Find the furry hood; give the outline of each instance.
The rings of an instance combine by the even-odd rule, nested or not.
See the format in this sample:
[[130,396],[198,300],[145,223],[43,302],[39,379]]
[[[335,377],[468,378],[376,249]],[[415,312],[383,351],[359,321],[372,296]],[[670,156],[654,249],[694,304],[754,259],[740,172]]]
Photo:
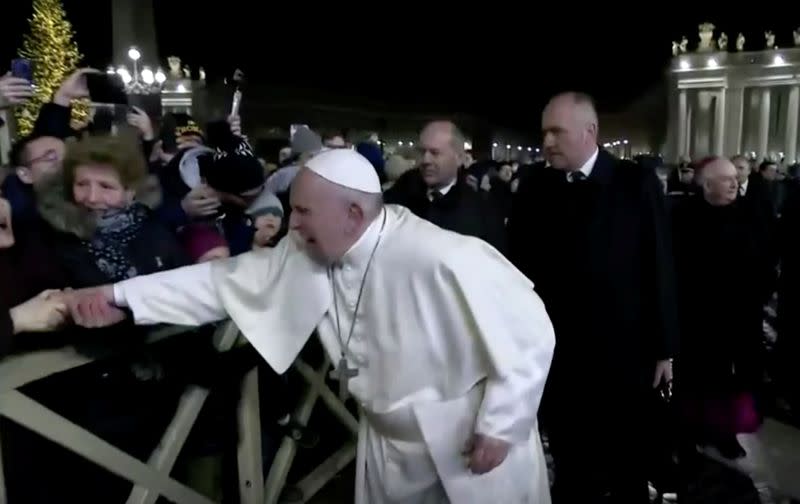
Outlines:
[[[62,177],[53,177],[35,187],[38,211],[42,218],[57,231],[73,235],[83,240],[89,240],[95,232],[95,219],[93,215],[73,202],[71,192],[64,184]],[[155,175],[149,175],[135,191],[134,201],[143,204],[152,210],[161,204],[162,196],[161,187]]]

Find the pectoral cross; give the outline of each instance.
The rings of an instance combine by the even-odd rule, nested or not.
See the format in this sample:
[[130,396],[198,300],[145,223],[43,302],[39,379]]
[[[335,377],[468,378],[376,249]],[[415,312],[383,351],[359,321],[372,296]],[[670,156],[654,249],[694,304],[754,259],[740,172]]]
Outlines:
[[346,401],[348,394],[348,385],[351,378],[358,376],[359,372],[357,368],[349,368],[346,357],[342,357],[340,360],[336,369],[332,370],[329,375],[330,377],[339,381],[339,399],[342,401]]

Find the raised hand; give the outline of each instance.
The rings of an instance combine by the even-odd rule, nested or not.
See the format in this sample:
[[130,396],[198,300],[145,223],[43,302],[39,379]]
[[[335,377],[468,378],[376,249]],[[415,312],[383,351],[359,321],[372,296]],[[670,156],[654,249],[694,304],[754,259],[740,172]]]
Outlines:
[[65,323],[68,313],[68,307],[60,290],[46,290],[33,298],[11,309],[10,312],[15,334],[29,332],[44,332],[55,331]]
[[126,117],[127,123],[137,129],[142,136],[142,139],[149,142],[155,138],[153,126],[149,116],[145,111],[138,107],[132,106]]
[[234,135],[239,137],[246,138],[242,133],[241,123],[241,119],[239,115],[230,115],[227,119],[230,126],[231,131]]
[[100,70],[89,68],[84,68],[76,71],[69,76],[61,85],[59,89],[54,96],[53,102],[59,105],[67,107],[70,106],[72,100],[83,98],[89,98],[89,93],[86,78],[86,74],[102,74]]
[[33,96],[34,92],[31,83],[24,79],[10,76],[10,73],[0,77],[0,108],[10,105],[15,105],[22,104]]
[[123,321],[126,317],[125,312],[114,306],[113,287],[110,285],[73,291],[67,296],[67,303],[70,313],[75,324],[87,328],[94,328],[107,327]]
[[215,191],[204,184],[196,187],[189,192],[183,199],[181,203],[183,209],[188,216],[193,218],[208,217],[216,214],[221,204],[220,200]]

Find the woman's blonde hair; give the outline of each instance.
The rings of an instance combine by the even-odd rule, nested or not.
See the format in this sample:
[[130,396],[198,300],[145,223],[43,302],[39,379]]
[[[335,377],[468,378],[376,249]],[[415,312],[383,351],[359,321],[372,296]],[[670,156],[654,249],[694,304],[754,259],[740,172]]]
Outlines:
[[107,165],[116,171],[124,188],[130,190],[136,190],[143,184],[147,177],[148,173],[147,165],[140,145],[137,138],[127,135],[109,136],[89,136],[75,142],[67,143],[67,150],[63,164],[63,177],[65,190],[71,192],[78,167],[89,165]]

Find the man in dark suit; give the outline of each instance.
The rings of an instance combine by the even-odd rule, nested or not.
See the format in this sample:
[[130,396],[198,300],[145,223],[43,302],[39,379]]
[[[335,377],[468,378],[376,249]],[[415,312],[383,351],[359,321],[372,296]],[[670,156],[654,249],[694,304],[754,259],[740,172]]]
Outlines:
[[419,145],[421,156],[419,169],[405,172],[384,195],[385,203],[404,205],[418,216],[451,231],[480,238],[501,251],[505,252],[505,223],[499,208],[488,193],[473,188],[466,181],[466,172],[462,168],[465,160],[464,137],[456,125],[448,121],[434,121],[425,126],[420,136]]
[[647,404],[656,386],[672,382],[671,362],[677,341],[677,315],[671,246],[663,190],[656,174],[632,162],[619,160],[597,146],[598,120],[591,98],[580,93],[564,93],[553,98],[545,109],[542,122],[547,167],[532,171],[520,183],[509,223],[509,257],[532,280],[552,319],[558,340],[542,407],[543,428],[548,432],[555,465],[554,503],[648,503],[644,432],[651,424],[647,419]]
[[757,212],[759,217],[772,220],[774,211],[768,188],[765,181],[761,175],[752,173],[750,161],[744,155],[738,155],[731,158],[731,161],[737,169],[738,197],[741,201],[741,205],[751,211]]
[[780,222],[780,252],[781,270],[778,294],[778,311],[779,333],[775,351],[778,361],[778,385],[781,393],[789,401],[792,414],[796,422],[800,422],[800,370],[797,365],[800,360],[800,310],[796,307],[800,306],[800,237],[797,232],[800,227],[800,188],[794,186],[790,191]]

